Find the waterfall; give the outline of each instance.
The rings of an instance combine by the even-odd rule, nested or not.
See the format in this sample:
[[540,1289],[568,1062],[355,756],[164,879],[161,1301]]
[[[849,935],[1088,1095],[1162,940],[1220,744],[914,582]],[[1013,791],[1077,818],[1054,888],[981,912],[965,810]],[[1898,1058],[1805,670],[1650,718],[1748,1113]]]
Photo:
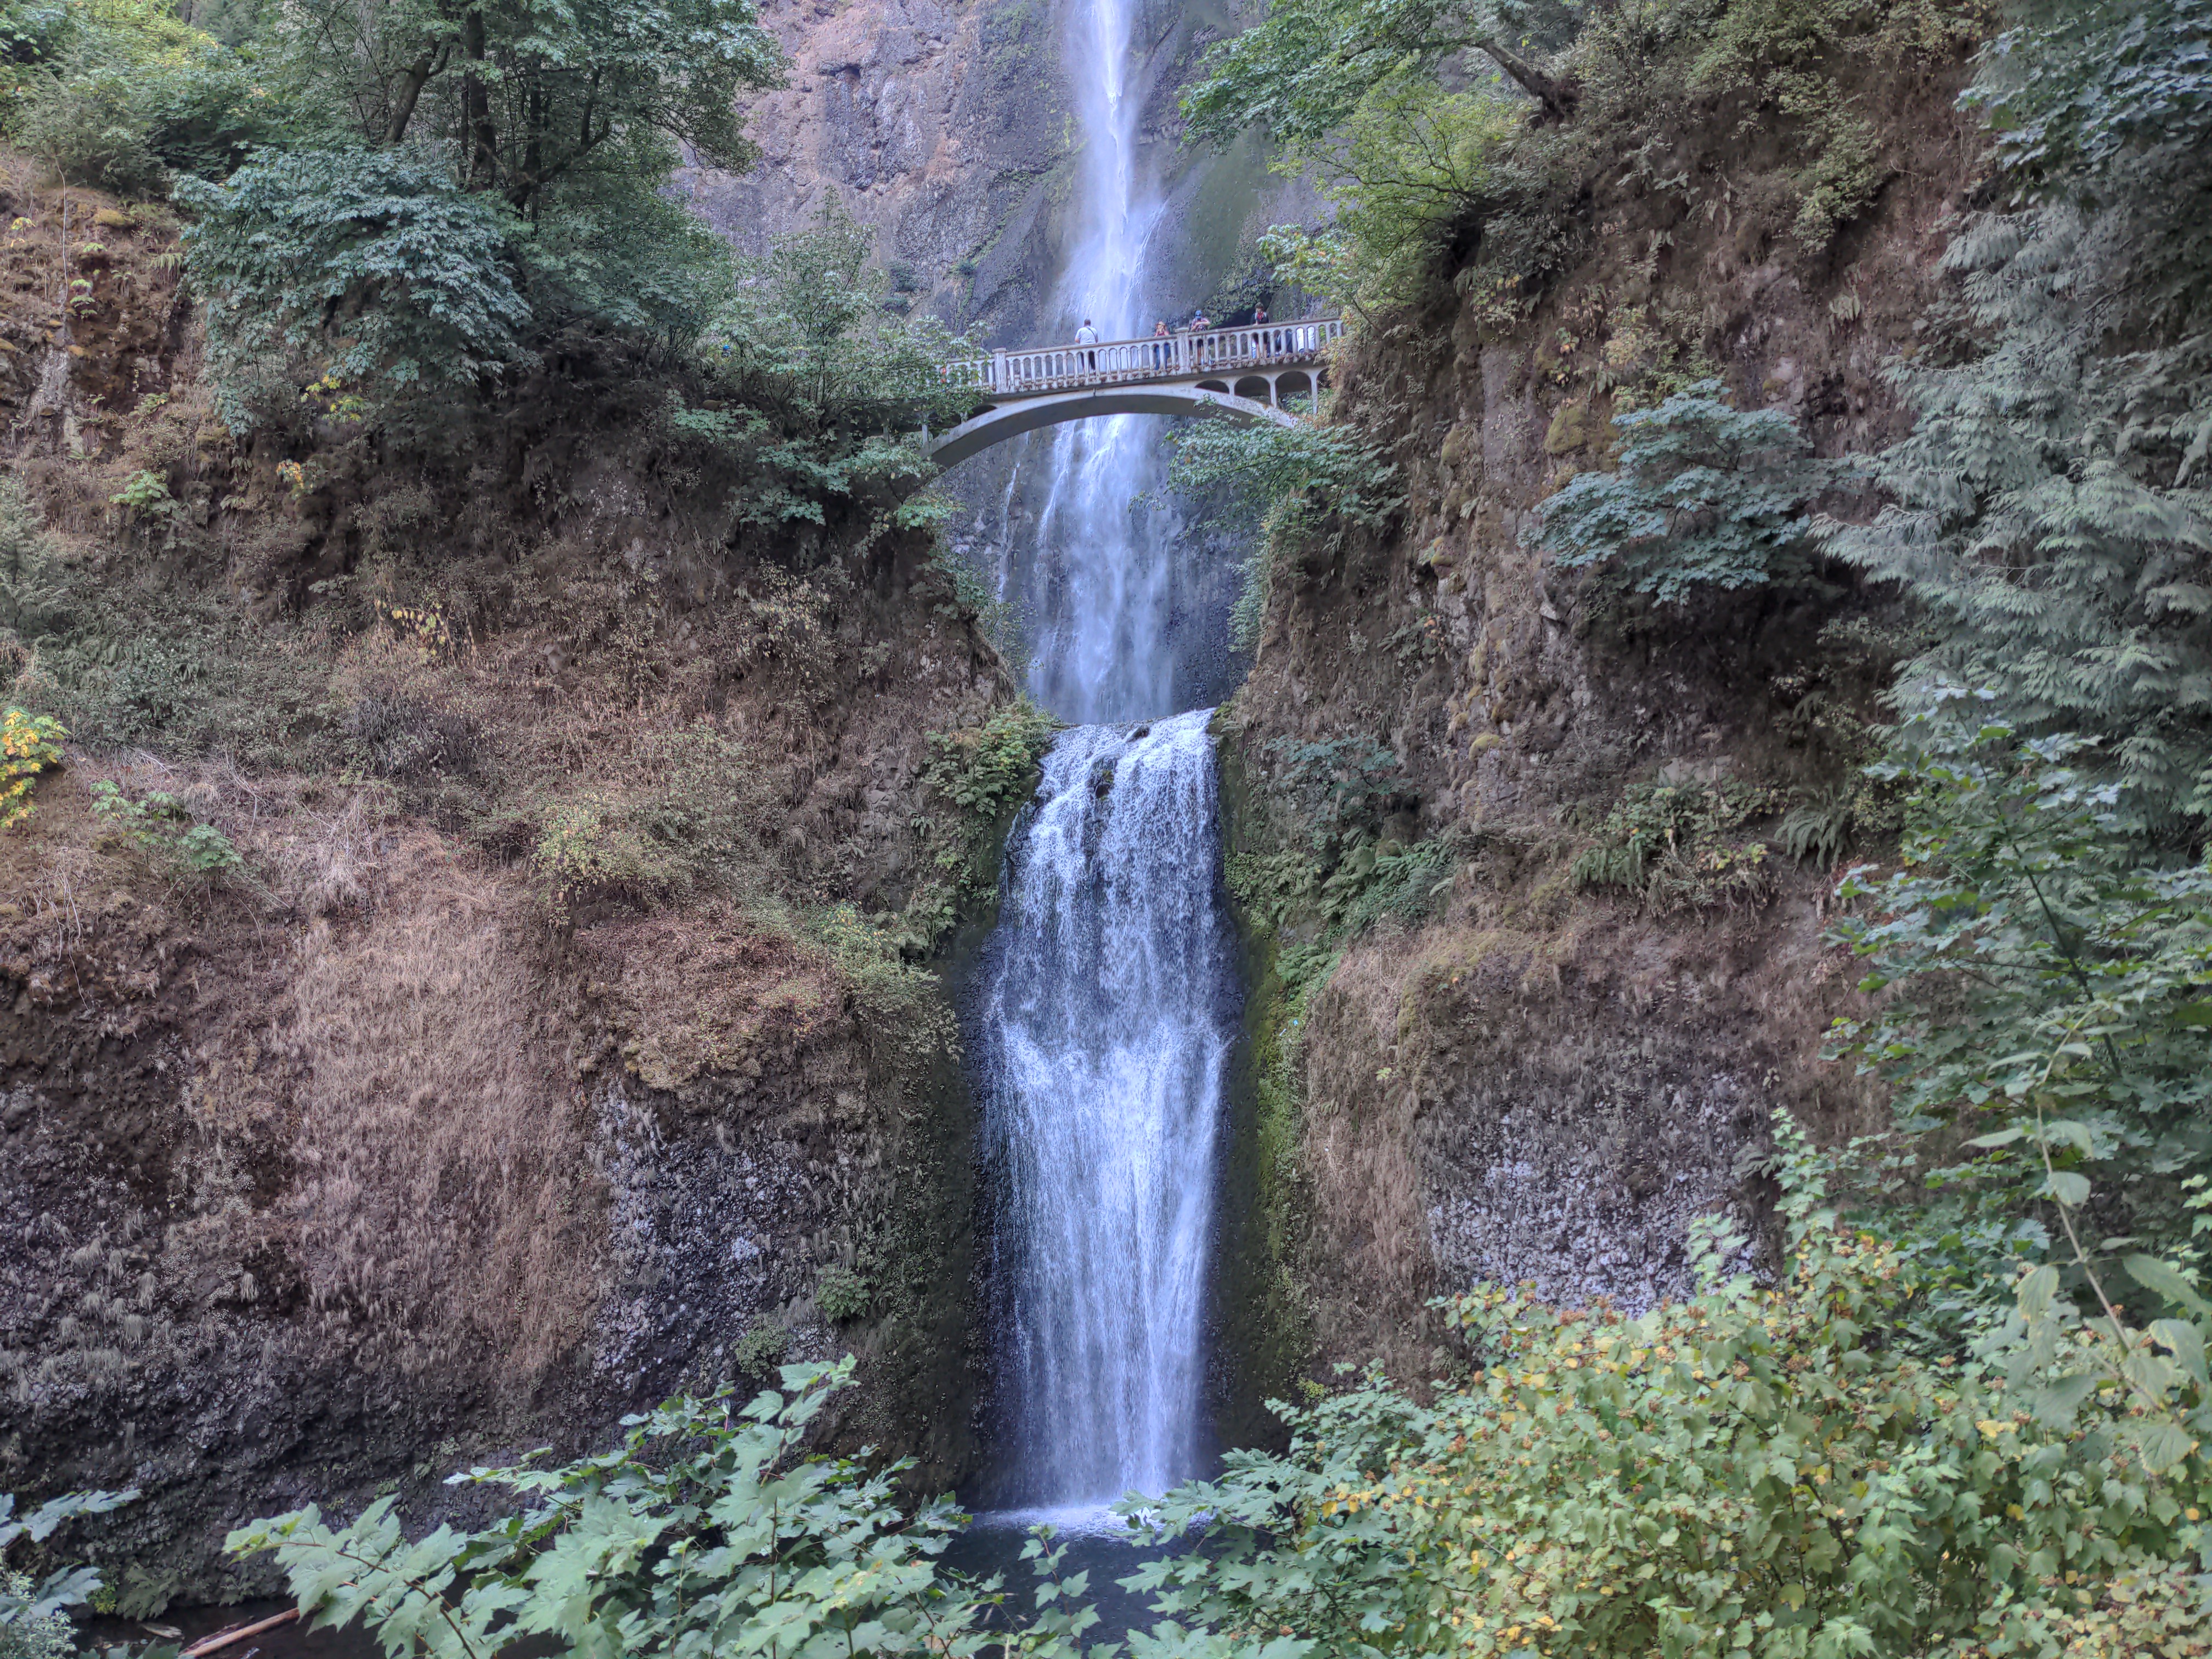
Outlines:
[[[1048,492],[1036,529],[1039,544],[1060,555],[1040,615],[1030,690],[1042,704],[1077,722],[1139,720],[1175,712],[1174,662],[1167,641],[1175,604],[1176,529],[1164,508],[1133,504],[1161,494],[1157,429],[1141,417],[1126,416],[1061,425],[1049,440]],[[1087,319],[1107,340],[1151,333],[1153,322],[1143,313],[1147,245],[1164,208],[1158,183],[1140,163],[1138,139],[1142,97],[1133,82],[1135,16],[1129,0],[1076,0],[1068,61],[1075,66],[1076,112],[1084,137],[1060,307],[1067,338]]]
[[[1008,837],[1001,915],[983,959],[975,1049],[998,1208],[993,1238],[1001,1432],[996,1496],[1027,1510],[1095,1512],[1131,1489],[1159,1492],[1198,1472],[1204,1452],[1202,1347],[1216,1165],[1239,999],[1232,936],[1223,897],[1217,775],[1206,710],[1181,714],[1173,623],[1181,539],[1164,508],[1131,509],[1159,484],[1158,432],[1139,416],[1063,425],[1053,438],[1034,552],[1048,573],[1030,689],[1046,708],[1076,724],[1045,756],[1042,787]],[[1152,331],[1141,311],[1146,243],[1162,212],[1158,189],[1139,163],[1132,0],[1076,0],[1070,52],[1085,140],[1061,304],[1069,336],[1087,318],[1104,340]]]
[[1224,1077],[1238,1015],[1233,938],[1222,901],[1217,780],[1206,710],[1132,729],[1091,726],[1064,733],[1047,757],[1041,794],[1009,838],[1004,911],[985,964],[980,1058],[988,1147],[1003,1188],[995,1245],[1007,1462],[1002,1484],[1017,1503],[1048,1509],[1097,1508],[1133,1488],[1158,1492],[1195,1472],[1200,1452],[1203,1303]]

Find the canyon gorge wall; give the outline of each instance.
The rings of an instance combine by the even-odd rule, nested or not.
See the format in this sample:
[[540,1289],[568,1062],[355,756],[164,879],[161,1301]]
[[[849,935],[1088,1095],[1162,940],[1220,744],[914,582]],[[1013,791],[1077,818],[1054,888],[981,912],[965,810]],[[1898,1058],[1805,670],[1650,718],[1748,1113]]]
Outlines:
[[1863,1085],[1819,1053],[1830,1021],[1856,1006],[1852,957],[1822,940],[1837,879],[1830,863],[1715,842],[1702,853],[1756,863],[1745,880],[1638,896],[1577,880],[1575,864],[1632,788],[1728,790],[1769,828],[1788,799],[1838,799],[1851,787],[1880,705],[1881,665],[1850,641],[1884,626],[1881,601],[1863,593],[1828,610],[1763,591],[1656,608],[1556,564],[1525,543],[1530,508],[1613,452],[1608,386],[1661,360],[1719,379],[1737,406],[1788,412],[1824,455],[1881,447],[1905,428],[1884,367],[1919,349],[1916,321],[1936,291],[1935,263],[1981,173],[1979,138],[1952,102],[1963,70],[1954,58],[1867,91],[1882,145],[1880,193],[1866,212],[1817,248],[1787,234],[1790,195],[1773,160],[1730,144],[1725,116],[1670,133],[1642,174],[1603,182],[1577,213],[1577,255],[1526,314],[1501,319],[1459,289],[1366,330],[1335,364],[1336,416],[1399,467],[1407,505],[1387,532],[1348,530],[1285,550],[1250,678],[1218,720],[1241,804],[1237,849],[1260,859],[1296,844],[1301,828],[1286,776],[1299,746],[1353,738],[1388,751],[1398,791],[1384,836],[1452,848],[1455,870],[1430,921],[1377,926],[1351,943],[1326,983],[1291,998],[1275,969],[1320,930],[1257,920],[1256,1065],[1289,1079],[1262,1096],[1254,1248],[1273,1265],[1246,1269],[1245,1292],[1275,1303],[1245,1325],[1265,1352],[1428,1367],[1445,1338],[1423,1303],[1480,1281],[1530,1285],[1544,1297],[1644,1305],[1689,1285],[1689,1223],[1726,1214],[1756,1240],[1765,1226],[1772,1115],[1786,1109],[1822,1137],[1869,1121]]

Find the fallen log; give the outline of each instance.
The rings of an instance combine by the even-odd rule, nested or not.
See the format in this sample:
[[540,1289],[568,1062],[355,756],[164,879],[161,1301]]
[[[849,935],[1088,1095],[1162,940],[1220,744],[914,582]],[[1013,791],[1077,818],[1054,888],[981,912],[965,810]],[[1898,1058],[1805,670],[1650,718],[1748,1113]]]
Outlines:
[[203,1659],[258,1635],[297,1620],[301,1616],[301,1610],[295,1607],[255,1623],[232,1626],[199,1639],[181,1650],[180,1659]]

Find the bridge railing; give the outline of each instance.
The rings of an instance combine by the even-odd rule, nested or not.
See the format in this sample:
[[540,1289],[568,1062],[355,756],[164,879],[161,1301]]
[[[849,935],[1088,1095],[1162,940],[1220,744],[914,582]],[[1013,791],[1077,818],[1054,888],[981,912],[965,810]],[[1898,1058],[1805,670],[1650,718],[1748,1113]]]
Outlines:
[[1169,337],[1063,345],[1033,350],[1007,350],[946,364],[944,371],[949,381],[992,395],[1008,396],[1159,380],[1184,379],[1238,370],[1312,363],[1344,331],[1341,319],[1310,319],[1298,321],[1176,333]]

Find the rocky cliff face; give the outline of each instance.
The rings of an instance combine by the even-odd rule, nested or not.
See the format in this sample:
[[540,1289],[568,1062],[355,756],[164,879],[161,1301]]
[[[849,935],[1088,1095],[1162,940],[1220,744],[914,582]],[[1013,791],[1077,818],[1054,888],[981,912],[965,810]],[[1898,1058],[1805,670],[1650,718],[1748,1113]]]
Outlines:
[[[1066,250],[1066,216],[1080,134],[1073,125],[1070,78],[1097,71],[1072,55],[1070,33],[1088,0],[857,0],[835,7],[809,0],[778,0],[763,9],[792,58],[788,88],[762,98],[749,112],[748,129],[764,150],[761,165],[744,176],[691,169],[681,179],[698,212],[748,252],[805,224],[832,198],[878,231],[902,304],[925,306],[994,346],[1048,341],[1066,325],[1052,304]],[[1301,185],[1271,178],[1255,146],[1224,156],[1182,153],[1176,100],[1200,50],[1230,27],[1224,14],[1204,0],[1149,0],[1138,19],[1144,54],[1136,77],[1146,101],[1142,168],[1161,181],[1167,204],[1150,275],[1171,309],[1203,301],[1268,224],[1312,213],[1315,206]]]
[[[394,454],[333,423],[293,462],[274,441],[239,447],[210,415],[157,221],[109,228],[110,257],[67,344],[5,301],[0,336],[52,370],[0,375],[13,422],[7,460],[33,511],[9,521],[7,698],[63,713],[77,739],[26,824],[0,836],[0,1490],[139,1487],[98,1542],[131,1613],[243,1589],[219,1544],[240,1520],[311,1499],[343,1510],[397,1489],[416,1519],[451,1511],[453,1468],[536,1446],[603,1443],[620,1414],[684,1388],[772,1380],[776,1362],[857,1353],[864,1381],[827,1438],[912,1454],[938,1490],[967,1469],[973,1160],[951,1006],[933,973],[902,963],[890,921],[970,845],[966,821],[928,785],[932,735],[969,731],[1012,697],[1008,675],[916,539],[867,533],[868,508],[786,538],[730,533],[716,465],[660,424],[666,392],[631,365],[578,361],[505,405],[459,453]],[[110,499],[135,475],[157,477],[167,503],[141,514]],[[44,220],[10,244],[18,262],[52,264]]]
[[[1978,155],[1942,73],[1880,93],[1888,182],[1875,208],[1816,254],[1791,248],[1756,205],[1778,191],[1711,129],[1678,133],[1657,172],[1672,187],[1601,181],[1577,222],[1583,254],[1522,319],[1501,323],[1456,293],[1366,331],[1334,366],[1338,414],[1386,447],[1408,485],[1407,510],[1390,532],[1318,539],[1285,555],[1250,678],[1220,720],[1245,802],[1238,847],[1265,854],[1297,834],[1282,805],[1285,746],[1358,737],[1395,757],[1404,814],[1384,834],[1438,837],[1457,852],[1457,873],[1427,923],[1379,926],[1352,945],[1324,988],[1261,1032],[1263,1058],[1279,1037],[1304,1097],[1269,1171],[1304,1291],[1282,1317],[1310,1322],[1323,1357],[1428,1364],[1423,1298],[1482,1280],[1533,1283],[1546,1297],[1645,1304],[1687,1284],[1687,1223],[1711,1212],[1759,1228],[1768,1122],[1784,1109],[1831,1133],[1865,1107],[1854,1085],[1817,1054],[1828,1020],[1850,1006],[1851,963],[1820,941],[1832,884],[1826,867],[1766,852],[1740,888],[1644,897],[1577,881],[1573,865],[1632,786],[1739,790],[1749,833],[1851,776],[1880,672],[1825,623],[1880,623],[1878,595],[1825,611],[1770,595],[1660,611],[1550,562],[1522,542],[1528,510],[1580,469],[1606,464],[1613,384],[1662,349],[1708,362],[1741,406],[1789,410],[1826,453],[1877,445],[1901,424],[1881,368],[1906,350],[1949,216],[1972,186]],[[1312,936],[1294,927],[1267,939],[1276,954]]]

